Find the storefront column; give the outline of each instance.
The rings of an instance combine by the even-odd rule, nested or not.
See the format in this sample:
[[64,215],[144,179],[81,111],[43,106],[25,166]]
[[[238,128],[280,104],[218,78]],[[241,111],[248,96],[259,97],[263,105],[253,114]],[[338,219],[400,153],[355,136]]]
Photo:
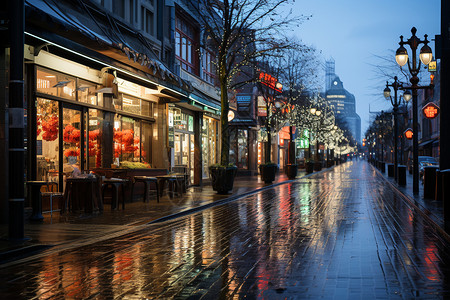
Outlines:
[[202,152],[202,131],[203,114],[200,112],[195,112],[194,115],[194,180],[193,185],[200,186],[203,184],[202,179],[202,167],[203,163]]
[[[0,125],[0,157],[4,158],[8,157],[8,146],[7,139],[8,135],[7,128],[6,108],[7,98],[6,99],[7,93],[7,67],[6,59],[7,61],[6,49],[2,47],[0,55]],[[3,191],[0,195],[0,218],[2,224],[6,224],[8,219],[8,159],[0,159],[0,190]]]
[[8,144],[8,160],[14,162],[14,168],[8,168],[9,188],[9,239],[24,239],[24,233],[24,168],[25,164],[24,145],[24,117],[25,113],[24,104],[24,78],[23,74],[24,58],[24,36],[25,22],[24,17],[25,13],[24,4],[24,0],[20,1],[10,1],[10,11],[11,21],[9,30],[10,34],[11,53],[10,57],[8,122],[9,133]]
[[168,136],[168,115],[167,104],[159,104],[154,107],[157,111],[156,116],[156,121],[153,126],[157,127],[153,129],[153,133],[156,133],[156,137],[154,134],[152,137],[152,167],[157,168],[162,168],[169,169],[169,153],[170,153],[167,142]]
[[254,175],[258,173],[257,166],[258,165],[257,160],[258,153],[257,148],[257,132],[253,130],[249,129],[248,146],[248,167],[251,175]]

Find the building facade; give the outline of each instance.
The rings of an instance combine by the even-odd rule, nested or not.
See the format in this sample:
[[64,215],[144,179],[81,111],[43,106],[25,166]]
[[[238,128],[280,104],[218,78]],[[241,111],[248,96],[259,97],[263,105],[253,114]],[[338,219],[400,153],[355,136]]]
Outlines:
[[[131,0],[55,1],[27,0],[25,4],[25,34],[24,57],[26,125],[26,168],[24,172],[27,181],[46,180],[57,182],[60,192],[64,190],[66,177],[76,164],[83,172],[99,168],[171,168],[178,165],[188,167],[191,184],[199,185],[209,176],[207,166],[217,162],[220,105],[211,63],[213,54],[201,42],[201,26],[182,2]],[[3,39],[0,57],[2,74],[0,83],[4,88],[0,98],[2,124],[8,124],[7,100],[9,43]],[[8,203],[8,163],[3,161],[0,175],[3,179],[5,190],[0,199],[3,220],[7,221]],[[2,149],[7,153],[8,138],[1,138],[0,143]],[[0,126],[0,136],[7,137],[8,126]]]
[[347,125],[356,141],[360,142],[361,138],[361,120],[359,116],[356,112],[356,103],[354,95],[350,93],[343,87],[343,83],[337,75],[333,80],[331,84],[331,88],[328,89],[325,94],[325,97],[335,113],[336,119],[344,121]]

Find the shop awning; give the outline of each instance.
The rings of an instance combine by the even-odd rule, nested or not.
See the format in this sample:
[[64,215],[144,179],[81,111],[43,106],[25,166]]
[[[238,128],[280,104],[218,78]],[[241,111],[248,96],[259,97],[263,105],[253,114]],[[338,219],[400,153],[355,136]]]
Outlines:
[[200,105],[209,109],[211,109],[217,111],[219,114],[220,112],[221,106],[211,101],[209,101],[202,97],[194,93],[191,93],[188,100],[188,101],[192,102],[190,104],[194,103],[198,105]]
[[255,119],[236,116],[234,119],[229,122],[230,125],[237,126],[243,126],[250,127],[255,126],[257,125],[257,121]]
[[435,139],[431,139],[420,143],[419,146],[420,147],[428,147],[432,146],[432,144],[437,140]]

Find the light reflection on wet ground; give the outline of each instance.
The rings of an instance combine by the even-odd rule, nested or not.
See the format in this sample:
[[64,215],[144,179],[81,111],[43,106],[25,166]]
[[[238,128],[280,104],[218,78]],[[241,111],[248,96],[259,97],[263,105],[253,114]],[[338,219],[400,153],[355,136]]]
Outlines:
[[257,297],[271,299],[300,298],[358,299],[421,298],[442,298],[448,295],[449,247],[423,219],[409,208],[376,174],[366,162],[351,162],[292,184],[284,184],[235,202],[161,224],[152,225],[147,229],[115,239],[52,255],[20,265],[0,269],[3,281],[0,287],[0,295],[9,298],[56,298],[145,299],[203,297],[207,299]]

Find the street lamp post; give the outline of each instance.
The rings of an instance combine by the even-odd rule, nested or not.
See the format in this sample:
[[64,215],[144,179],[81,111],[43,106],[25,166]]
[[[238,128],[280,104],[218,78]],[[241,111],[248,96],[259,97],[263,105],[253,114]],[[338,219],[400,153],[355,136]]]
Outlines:
[[[424,65],[428,65],[432,58],[432,53],[431,49],[428,45],[427,34],[424,35],[425,39],[421,41],[416,35],[417,30],[414,26],[411,30],[412,36],[407,41],[403,41],[403,36],[400,36],[399,48],[397,49],[395,59],[400,66],[404,66],[407,62],[409,71],[412,76],[410,79],[412,92],[413,104],[413,194],[417,195],[419,192],[419,181],[418,158],[418,93],[417,89],[429,88],[418,86],[419,80],[418,75],[421,65],[421,61]],[[408,53],[404,45],[409,45],[412,52],[412,62],[408,57]],[[420,44],[424,44],[420,51],[420,61],[418,61],[416,53],[417,49]]]
[[[320,127],[316,125],[316,142],[315,157],[315,161],[316,163],[319,162],[319,154],[318,150],[319,146],[318,133],[318,127]],[[321,111],[315,108],[311,108],[310,113],[315,116],[320,117],[321,113]]]
[[[393,107],[394,117],[394,177],[396,182],[398,182],[398,108],[402,98],[397,97],[397,93],[399,89],[403,88],[403,86],[398,80],[397,76],[394,77],[394,81],[391,85],[386,81],[386,87],[384,90],[384,97],[391,102]],[[407,103],[411,98],[411,94],[405,93],[403,97]],[[391,96],[391,91],[389,87],[393,87],[394,91],[394,97]]]

